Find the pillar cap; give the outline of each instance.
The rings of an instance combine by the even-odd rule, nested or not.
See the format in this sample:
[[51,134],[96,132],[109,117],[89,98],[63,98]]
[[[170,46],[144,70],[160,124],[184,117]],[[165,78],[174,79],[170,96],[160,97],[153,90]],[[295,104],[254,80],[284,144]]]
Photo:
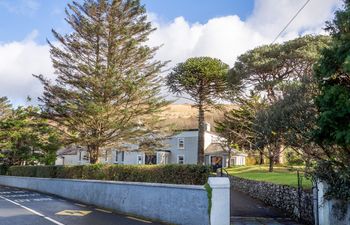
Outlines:
[[209,177],[208,182],[209,186],[212,188],[230,188],[230,181],[228,177]]

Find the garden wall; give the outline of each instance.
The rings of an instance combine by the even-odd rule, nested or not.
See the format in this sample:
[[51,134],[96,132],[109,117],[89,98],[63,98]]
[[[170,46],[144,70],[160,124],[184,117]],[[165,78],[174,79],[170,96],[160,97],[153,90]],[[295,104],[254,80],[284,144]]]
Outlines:
[[271,183],[250,180],[231,176],[231,185],[234,189],[245,193],[252,197],[260,200],[271,206],[278,208],[285,212],[289,216],[295,219],[301,218],[302,221],[310,224],[314,224],[313,199],[313,194],[303,191],[301,192],[300,201],[300,208],[299,205],[299,197],[297,189],[289,186],[273,184]]
[[205,187],[201,185],[185,185],[130,182],[87,180],[46,178],[21,177],[11,176],[0,176],[0,185],[10,186],[32,190],[55,195],[80,202],[93,205],[136,216],[162,221],[173,224],[188,225],[229,225],[230,214],[229,203],[229,194],[230,186],[228,178],[217,177],[209,178],[208,183],[210,187]]

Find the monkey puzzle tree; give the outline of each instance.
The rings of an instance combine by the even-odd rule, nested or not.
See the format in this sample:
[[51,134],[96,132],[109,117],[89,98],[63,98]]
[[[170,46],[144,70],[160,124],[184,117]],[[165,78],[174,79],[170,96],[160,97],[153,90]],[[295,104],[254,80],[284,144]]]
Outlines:
[[191,58],[182,63],[179,63],[167,77],[167,85],[172,93],[179,95],[188,95],[198,109],[198,126],[199,130],[198,139],[198,164],[204,164],[204,143],[205,121],[205,112],[215,105],[216,102],[226,90],[227,73],[228,73],[229,66],[218,59],[207,57],[198,57],[196,58]]
[[52,124],[61,130],[65,138],[65,143],[74,143],[87,147],[91,163],[97,163],[100,148],[116,146],[123,142],[129,142],[150,132],[156,123],[155,116],[167,103],[160,95],[160,78],[159,74],[164,63],[154,60],[153,57],[158,48],[152,48],[145,45],[150,33],[154,30],[147,19],[145,7],[141,5],[139,0],[84,0],[81,4],[75,1],[66,8],[66,20],[72,29],[70,33],[62,35],[54,30],[52,32],[58,42],[57,46],[49,41],[51,57],[57,78],[54,83],[46,79],[41,75],[37,76],[44,86],[44,95],[38,99],[42,102],[41,108],[45,117],[52,121]]

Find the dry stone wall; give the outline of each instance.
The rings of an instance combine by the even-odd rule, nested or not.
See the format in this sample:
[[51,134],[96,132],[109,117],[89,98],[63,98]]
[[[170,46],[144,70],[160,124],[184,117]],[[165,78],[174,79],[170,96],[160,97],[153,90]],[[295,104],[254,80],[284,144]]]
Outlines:
[[288,216],[292,218],[300,220],[305,223],[310,224],[314,224],[313,201],[313,196],[311,192],[302,191],[298,194],[298,189],[289,186],[273,184],[271,183],[250,180],[237,177],[231,176],[231,187],[237,190],[247,194],[252,197],[260,200],[271,206],[281,209]]

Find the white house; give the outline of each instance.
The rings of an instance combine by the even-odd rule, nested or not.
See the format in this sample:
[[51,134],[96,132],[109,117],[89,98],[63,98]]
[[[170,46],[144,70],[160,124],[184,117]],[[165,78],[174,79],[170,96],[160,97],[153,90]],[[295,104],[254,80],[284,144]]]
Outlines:
[[[128,145],[126,146],[128,150],[108,149],[102,150],[99,160],[100,163],[117,164],[131,165],[140,164],[197,164],[198,158],[197,150],[198,142],[198,129],[192,129],[190,130],[183,130],[166,139],[164,145],[163,149],[158,149],[151,153],[144,152],[139,150],[137,145]],[[228,158],[228,153],[223,148],[221,144],[223,138],[216,134],[210,131],[210,125],[207,124],[204,138],[205,146],[205,165],[212,165],[219,164],[226,168],[229,159],[231,161],[231,165],[245,165],[246,154],[234,151],[231,155],[231,159]],[[89,162],[87,151],[83,148],[73,147],[58,150],[58,155],[56,161],[56,165],[75,165],[88,164]]]

